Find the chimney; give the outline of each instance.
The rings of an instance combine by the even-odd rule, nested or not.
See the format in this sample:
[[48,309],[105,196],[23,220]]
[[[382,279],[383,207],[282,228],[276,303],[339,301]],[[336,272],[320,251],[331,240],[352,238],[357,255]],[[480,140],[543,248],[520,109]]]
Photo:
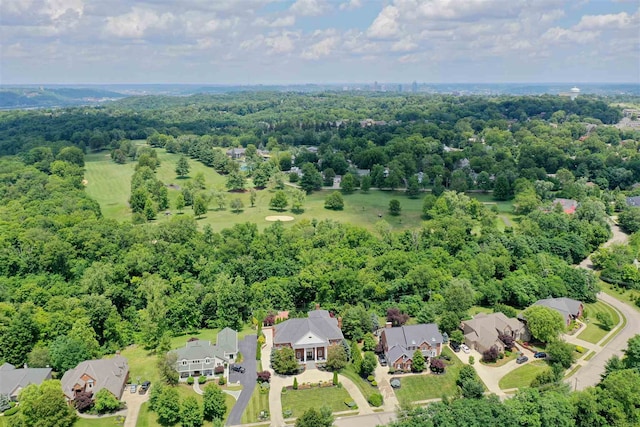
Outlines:
[[340,329],[342,328],[342,317],[338,317],[337,320],[339,330]]
[[320,304],[316,303],[315,306],[315,310],[320,310]]
[[392,322],[389,322],[389,321],[385,323],[385,328],[391,328],[392,326]]

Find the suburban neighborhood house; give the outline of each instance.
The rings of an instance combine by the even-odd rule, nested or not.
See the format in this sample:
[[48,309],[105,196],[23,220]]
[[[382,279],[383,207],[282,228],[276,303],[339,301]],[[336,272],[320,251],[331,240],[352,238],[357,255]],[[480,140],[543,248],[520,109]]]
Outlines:
[[238,347],[237,332],[229,328],[225,328],[217,334],[217,345],[212,345],[210,341],[197,339],[188,341],[184,347],[169,352],[177,355],[176,364],[176,369],[182,378],[198,376],[213,376],[215,373],[215,368],[220,367],[224,368],[236,359],[238,351]]
[[66,372],[61,379],[62,387],[64,393],[68,400],[74,400],[77,394],[83,392],[88,392],[95,396],[101,389],[106,389],[110,392],[118,399],[120,399],[129,378],[129,368],[127,359],[117,354],[115,357],[108,359],[101,359],[85,361],[81,362],[77,367]]
[[302,363],[306,363],[310,361],[322,361],[326,360],[328,348],[332,345],[341,344],[344,339],[341,329],[340,321],[330,315],[328,311],[317,309],[308,313],[308,318],[298,318],[290,319],[275,326],[274,341],[274,348],[290,347],[294,349],[297,360]]
[[19,393],[22,389],[31,384],[39,385],[44,381],[52,378],[52,368],[30,368],[26,367],[16,369],[15,366],[8,363],[5,363],[0,366],[0,395],[7,395],[11,400],[16,401]]
[[470,320],[462,322],[462,328],[465,338],[465,344],[481,353],[488,350],[493,346],[496,346],[500,352],[504,351],[505,345],[499,337],[503,335],[509,336],[515,340],[523,340],[528,341],[529,334],[524,323],[516,318],[509,318],[501,312],[489,314],[480,313]]
[[382,330],[380,338],[386,358],[390,366],[397,370],[410,370],[412,363],[413,353],[419,349],[425,357],[427,363],[429,357],[434,357],[439,356],[442,350],[443,337],[435,324],[427,324],[407,325],[399,327],[392,327],[388,322],[387,327]]
[[563,318],[568,326],[571,322],[571,321],[582,316],[584,308],[582,302],[569,298],[564,297],[560,298],[550,298],[537,301],[534,305],[539,305],[544,306],[559,312],[563,317]]

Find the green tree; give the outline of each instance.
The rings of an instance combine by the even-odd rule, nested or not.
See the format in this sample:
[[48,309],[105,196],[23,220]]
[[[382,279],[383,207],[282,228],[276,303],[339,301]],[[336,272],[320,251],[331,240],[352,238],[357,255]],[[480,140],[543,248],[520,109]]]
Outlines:
[[292,189],[291,196],[292,201],[291,208],[292,212],[300,214],[304,212],[303,206],[306,199],[306,195],[304,191],[296,189]]
[[302,167],[302,171],[303,175],[300,181],[300,187],[308,194],[315,190],[319,190],[322,185],[322,175],[318,171],[313,164],[309,163],[305,163]]
[[236,198],[232,200],[230,204],[231,210],[236,213],[239,213],[244,207],[244,205],[241,199],[240,198]]
[[67,404],[62,389],[61,384],[59,380],[48,380],[39,385],[30,384],[19,393],[20,411],[11,418],[11,424],[17,426],[32,427],[71,427],[76,420],[76,416],[72,406]]
[[423,355],[421,350],[418,349],[414,351],[412,359],[412,363],[411,368],[413,372],[422,372],[425,368],[425,359]]
[[84,160],[84,153],[80,148],[76,147],[64,147],[58,154],[56,157],[56,160],[60,160],[68,162],[76,165],[80,167],[80,168],[84,168],[85,165]]
[[494,199],[503,201],[508,200],[511,196],[512,192],[510,182],[505,174],[498,174],[495,181],[494,190],[493,195]]
[[180,422],[182,427],[202,427],[204,420],[203,411],[199,404],[197,400],[194,396],[189,396],[184,399],[181,405],[180,416]]
[[207,213],[208,209],[208,198],[203,194],[197,194],[195,197],[193,205],[194,214],[199,218],[203,215]]
[[108,413],[116,411],[120,408],[120,403],[116,397],[109,391],[105,387],[97,392],[95,396],[94,407],[99,414]]
[[640,369],[640,334],[636,334],[636,335],[628,340],[627,347],[624,351],[624,356],[622,361],[628,369]]
[[324,178],[323,181],[323,185],[326,186],[333,186],[334,184],[334,179],[336,175],[335,171],[331,168],[328,168],[323,171]]
[[4,328],[0,327],[0,360],[16,365],[21,365],[25,363],[27,359],[27,355],[38,340],[39,334],[39,328],[34,316],[35,306],[31,303],[26,303],[21,305],[16,314],[11,316],[9,326],[3,331]]
[[180,419],[180,410],[179,395],[177,389],[172,387],[163,387],[160,393],[153,403],[152,408],[156,413],[158,417],[158,423],[163,426],[174,426]]
[[63,373],[70,369],[74,368],[82,361],[91,359],[92,355],[83,342],[65,335],[63,336],[58,336],[53,342],[50,347],[50,356],[51,366],[58,372]]
[[217,385],[210,383],[204,388],[203,397],[203,411],[204,419],[209,421],[218,419],[222,420],[224,417],[227,409],[224,394]]
[[618,220],[621,228],[627,233],[634,233],[640,229],[640,208],[631,207],[626,209],[618,215]]
[[324,207],[331,210],[342,210],[344,207],[344,201],[341,193],[335,191],[326,197]]
[[283,347],[273,351],[271,357],[271,365],[274,371],[279,374],[288,375],[293,374],[298,372],[299,368],[298,362],[295,356],[295,353],[293,349],[289,347]]
[[408,184],[407,188],[406,193],[408,197],[413,199],[418,198],[418,197],[420,193],[420,184],[417,177],[415,176],[411,176],[408,180]]
[[283,211],[287,206],[289,202],[287,196],[285,192],[281,190],[278,190],[271,199],[269,205],[270,207],[279,211]]
[[371,332],[369,332],[364,335],[363,342],[363,350],[366,351],[374,351],[376,346],[376,342],[375,337]]
[[360,371],[360,375],[365,378],[372,374],[374,372],[377,365],[377,359],[374,352],[368,351],[364,353],[364,357],[361,364]]
[[533,337],[543,342],[548,343],[555,340],[558,336],[565,328],[565,323],[561,314],[552,309],[539,305],[535,305],[528,308],[523,312],[523,317],[527,320],[527,325]]
[[323,407],[318,410],[314,408],[308,409],[301,417],[297,418],[295,423],[295,427],[332,427],[334,420],[331,409],[326,407]]
[[340,186],[343,192],[343,193],[348,194],[352,193],[355,189],[356,185],[356,182],[355,178],[351,173],[347,173],[342,177],[341,181]]
[[230,173],[227,177],[226,184],[226,188],[231,191],[243,191],[246,187],[246,179],[243,174],[239,171],[235,171]]
[[177,360],[177,354],[173,352],[159,351],[157,364],[159,373],[162,380],[166,384],[174,386],[178,384],[179,380],[179,375],[175,368]]
[[190,168],[187,158],[185,156],[181,156],[177,162],[175,171],[178,177],[181,178],[186,176],[189,174]]
[[391,215],[396,216],[400,215],[401,211],[401,209],[400,202],[396,199],[391,199],[389,203],[389,211]]
[[347,362],[347,357],[343,346],[338,344],[334,344],[329,347],[327,351],[327,360],[326,364],[327,368],[331,370],[336,371],[340,370],[346,366]]
[[144,208],[143,212],[146,219],[149,221],[156,219],[157,213],[154,203],[152,202],[150,198],[147,198],[145,202]]
[[363,360],[362,354],[358,345],[357,341],[353,340],[351,344],[351,362],[353,367],[356,372],[360,373],[361,371],[361,367]]
[[181,193],[179,193],[176,199],[175,205],[176,209],[178,212],[182,212],[185,207],[185,202],[184,195]]
[[558,364],[567,370],[571,366],[574,360],[574,356],[573,355],[575,346],[558,340],[547,343],[546,351],[548,356],[549,362],[553,364]]
[[362,177],[360,186],[360,190],[364,193],[368,193],[370,190],[372,183],[372,179],[370,175],[366,175]]
[[257,194],[255,190],[256,189],[251,189],[250,192],[250,201],[251,207],[254,207],[256,202]]

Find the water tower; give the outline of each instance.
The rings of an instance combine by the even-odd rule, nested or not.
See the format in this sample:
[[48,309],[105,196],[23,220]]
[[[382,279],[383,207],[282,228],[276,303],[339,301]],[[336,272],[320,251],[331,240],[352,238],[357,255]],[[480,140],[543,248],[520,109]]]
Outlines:
[[570,91],[570,98],[571,100],[575,100],[578,96],[580,92],[580,89],[574,86]]

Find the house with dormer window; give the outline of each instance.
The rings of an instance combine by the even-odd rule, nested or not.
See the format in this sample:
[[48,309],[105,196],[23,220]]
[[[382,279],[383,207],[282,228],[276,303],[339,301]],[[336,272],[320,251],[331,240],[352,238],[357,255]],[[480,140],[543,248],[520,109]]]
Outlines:
[[387,327],[382,330],[380,338],[384,353],[389,365],[394,369],[407,371],[411,370],[413,355],[416,350],[420,350],[428,363],[430,357],[436,357],[440,355],[442,350],[443,338],[435,324],[427,324],[407,325],[399,327],[392,327],[388,322]]
[[331,345],[341,344],[344,339],[341,329],[340,320],[330,315],[327,310],[322,310],[317,307],[317,309],[309,312],[307,318],[292,318],[275,326],[274,341],[274,348],[290,347],[294,350],[297,360],[301,363],[313,362],[326,360],[328,349]]
[[103,359],[83,361],[75,368],[65,372],[61,380],[63,391],[68,400],[74,400],[78,393],[84,392],[91,393],[94,397],[101,389],[106,389],[110,392],[118,399],[120,399],[129,378],[129,369],[127,359],[117,354],[115,357],[108,359]]
[[237,358],[238,349],[237,332],[229,328],[226,328],[218,333],[217,342],[214,346],[210,341],[194,339],[188,341],[185,346],[171,352],[176,354],[176,368],[181,378],[185,378],[199,376],[213,376],[217,368],[222,368],[226,372],[225,368]]

